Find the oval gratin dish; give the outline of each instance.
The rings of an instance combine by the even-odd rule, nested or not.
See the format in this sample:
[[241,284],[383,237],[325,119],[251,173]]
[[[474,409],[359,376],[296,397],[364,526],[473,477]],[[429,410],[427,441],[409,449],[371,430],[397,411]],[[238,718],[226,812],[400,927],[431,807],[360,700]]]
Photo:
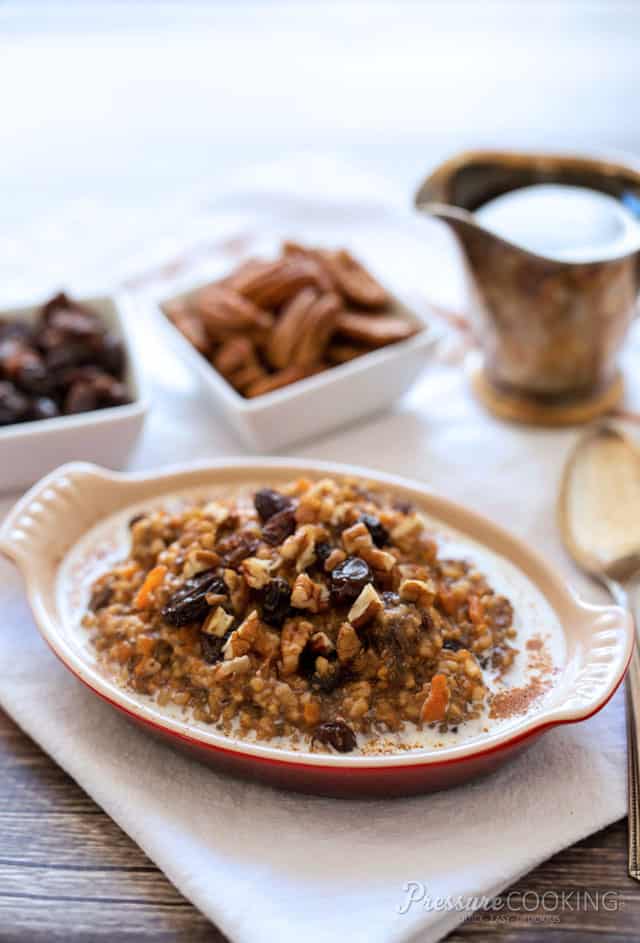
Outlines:
[[[551,567],[524,543],[495,524],[460,505],[430,492],[424,484],[351,466],[289,459],[231,459],[144,474],[119,474],[85,463],[66,464],[36,484],[13,508],[0,528],[0,550],[16,564],[23,576],[30,605],[43,638],[71,673],[94,693],[145,730],[221,770],[285,788],[332,796],[406,795],[450,787],[492,771],[555,726],[584,720],[603,708],[622,680],[632,652],[633,630],[630,617],[620,608],[588,605],[575,598]],[[512,716],[482,726],[441,743],[379,754],[317,752],[228,736],[215,728],[161,707],[150,698],[119,686],[96,661],[86,633],[72,615],[73,607],[87,606],[90,579],[80,563],[84,557],[98,554],[97,546],[109,529],[125,541],[125,521],[140,508],[178,496],[247,487],[275,487],[291,479],[354,476],[376,483],[421,511],[437,533],[440,527],[483,549],[526,581],[556,628],[551,650],[551,679],[543,696],[533,699]]]

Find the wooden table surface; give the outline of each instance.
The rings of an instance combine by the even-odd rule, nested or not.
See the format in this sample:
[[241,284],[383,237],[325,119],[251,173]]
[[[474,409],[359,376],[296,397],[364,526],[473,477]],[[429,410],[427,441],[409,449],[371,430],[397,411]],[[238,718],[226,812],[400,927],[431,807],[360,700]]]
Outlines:
[[[85,793],[0,710],[0,943],[72,943],[107,940],[111,943],[133,943],[169,941],[173,943],[221,943],[225,938],[166,879],[147,857]],[[637,941],[640,931],[640,885],[626,876],[626,821],[621,821],[549,860],[512,888],[511,908],[499,913],[481,911],[447,939],[452,943],[490,939],[508,943],[601,943],[605,941]],[[563,891],[565,895],[565,907],[555,906]]]

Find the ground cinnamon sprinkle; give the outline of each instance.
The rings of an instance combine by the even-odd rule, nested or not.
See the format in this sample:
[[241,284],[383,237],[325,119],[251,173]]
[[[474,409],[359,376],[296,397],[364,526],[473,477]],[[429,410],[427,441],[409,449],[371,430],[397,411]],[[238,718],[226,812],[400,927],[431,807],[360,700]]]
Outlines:
[[531,676],[527,684],[519,687],[515,687],[495,694],[491,697],[489,715],[490,719],[507,719],[526,713],[532,704],[551,688],[551,678],[555,671],[552,658],[544,639],[540,636],[534,636],[527,641],[525,646],[528,654],[527,661],[527,669],[536,673]]
[[525,686],[512,688],[505,691],[494,694],[491,699],[489,717],[493,719],[506,719],[526,713],[531,705],[543,695],[550,687],[550,681],[535,677]]

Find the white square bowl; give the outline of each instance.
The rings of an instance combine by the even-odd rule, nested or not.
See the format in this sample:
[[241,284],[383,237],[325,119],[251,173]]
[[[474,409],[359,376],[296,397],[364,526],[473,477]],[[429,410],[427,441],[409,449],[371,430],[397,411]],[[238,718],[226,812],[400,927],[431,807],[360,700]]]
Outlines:
[[253,399],[244,398],[224,378],[187,340],[163,312],[163,305],[193,293],[202,283],[184,292],[159,300],[152,300],[153,317],[170,338],[171,346],[200,379],[204,392],[248,448],[260,452],[280,449],[292,443],[316,436],[388,407],[407,391],[427,364],[427,353],[432,350],[442,335],[432,324],[426,322],[390,292],[391,306],[388,313],[396,314],[420,327],[420,332],[408,339],[385,347]]
[[[141,430],[148,407],[142,388],[139,368],[126,324],[122,299],[107,296],[78,299],[97,312],[106,328],[123,342],[126,358],[125,384],[131,400],[128,404],[73,415],[0,426],[0,491],[14,490],[29,485],[64,462],[79,459],[102,463],[113,469],[121,468],[125,463]],[[36,321],[42,305],[0,310],[0,319],[21,320],[30,323]]]

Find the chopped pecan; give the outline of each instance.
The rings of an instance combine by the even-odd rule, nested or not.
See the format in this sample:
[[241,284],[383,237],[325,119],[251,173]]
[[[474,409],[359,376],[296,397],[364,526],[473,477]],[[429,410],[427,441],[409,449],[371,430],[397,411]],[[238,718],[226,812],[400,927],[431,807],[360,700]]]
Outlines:
[[424,528],[424,522],[421,516],[418,512],[412,512],[401,519],[393,528],[390,535],[393,542],[402,549],[410,550],[415,540],[422,532]]
[[355,628],[359,628],[368,622],[383,609],[383,604],[372,583],[368,583],[364,587],[350,609],[348,616],[349,621]]
[[203,633],[221,638],[224,636],[233,623],[233,616],[226,612],[221,606],[217,606],[207,617],[201,629]]
[[234,612],[239,615],[245,611],[249,597],[249,588],[243,576],[232,569],[224,569],[224,581],[226,585]]
[[316,557],[315,548],[319,530],[313,525],[302,525],[290,536],[284,542],[280,548],[280,554],[284,560],[295,561],[297,573],[303,572],[315,562]]
[[301,654],[307,643],[313,631],[313,625],[308,621],[301,619],[289,619],[285,624],[282,631],[280,642],[281,657],[282,661],[281,674],[285,676],[292,674],[297,670]]
[[248,585],[253,589],[261,589],[265,587],[270,580],[271,561],[260,559],[256,557],[250,557],[242,561],[241,565],[241,569]]
[[303,572],[298,575],[293,585],[291,599],[291,605],[295,608],[308,610],[313,613],[317,613],[327,608],[329,597],[329,592],[326,585],[314,582],[307,574]]
[[361,648],[361,642],[353,626],[348,622],[343,622],[338,631],[337,642],[337,651],[339,660],[342,662],[350,660],[358,654]]
[[435,584],[431,581],[427,582],[422,580],[412,578],[403,580],[400,585],[398,590],[401,600],[417,603],[420,608],[427,608],[431,606],[436,596],[437,590]]
[[345,548],[349,553],[361,557],[375,570],[386,572],[391,572],[396,562],[395,556],[376,547],[374,543],[370,532],[364,522],[360,521],[342,532],[342,541]]
[[232,632],[223,649],[225,660],[229,660],[236,657],[247,654],[254,645],[260,629],[260,620],[256,610],[252,610],[246,618],[238,628]]
[[220,564],[220,558],[215,552],[201,549],[192,552],[188,555],[182,570],[182,575],[184,579],[189,579],[201,572],[207,570],[214,568]]

